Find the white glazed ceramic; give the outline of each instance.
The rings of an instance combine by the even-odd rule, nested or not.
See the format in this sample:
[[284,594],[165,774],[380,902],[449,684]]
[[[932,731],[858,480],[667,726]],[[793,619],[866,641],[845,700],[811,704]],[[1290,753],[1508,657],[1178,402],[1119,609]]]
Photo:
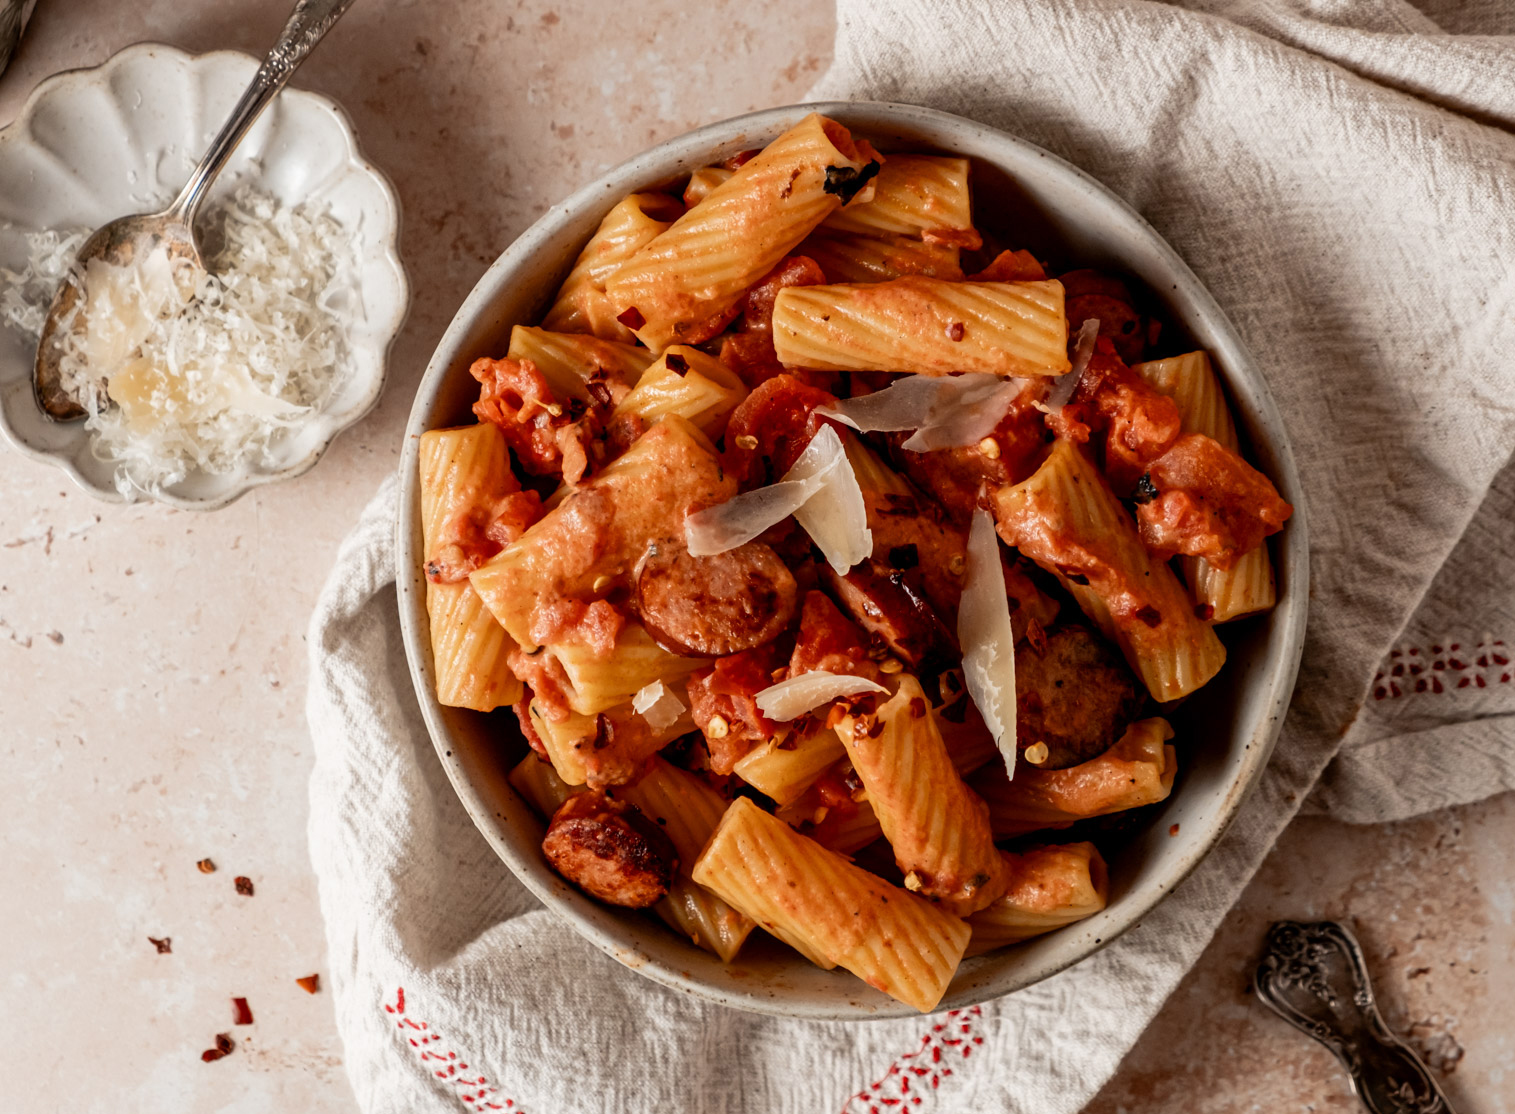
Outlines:
[[843,971],[824,972],[757,933],[730,966],[682,939],[652,917],[602,905],[581,894],[549,870],[538,848],[544,825],[508,785],[505,775],[526,751],[509,709],[487,715],[439,706],[435,698],[421,561],[416,444],[426,429],[468,422],[477,386],[465,370],[476,357],[504,353],[513,323],[534,323],[604,213],[628,192],[666,182],[744,149],[760,147],[813,110],[832,116],[881,149],[950,152],[974,159],[975,217],[1010,242],[1058,263],[1090,265],[1133,276],[1153,294],[1169,331],[1210,351],[1226,385],[1252,457],[1297,510],[1273,544],[1280,603],[1269,616],[1222,627],[1230,658],[1218,679],[1184,704],[1174,716],[1181,763],[1175,791],[1110,859],[1110,901],[1102,913],[1037,940],[965,961],[940,1004],[942,1009],[968,1006],[1028,986],[1086,957],[1131,927],[1182,880],[1214,845],[1266,765],[1293,687],[1303,640],[1307,593],[1307,543],[1302,496],[1286,430],[1259,372],[1223,313],[1186,265],[1136,212],[1077,168],[1028,143],[962,118],[915,106],[875,103],[835,103],[778,108],[718,123],[669,141],[617,168],[550,210],[499,257],[459,310],[428,366],[409,419],[402,463],[402,497],[397,525],[399,609],[416,692],[439,758],[481,832],[524,884],[575,929],[625,965],[661,983],[743,1009],[813,1019],[907,1016],[914,1012]]
[[[124,214],[156,211],[176,195],[258,68],[255,58],[226,50],[197,56],[156,43],[128,47],[97,68],[55,74],[35,90],[13,123],[0,132],[0,267],[21,271],[27,256],[23,235],[38,230],[94,229]],[[282,92],[242,143],[213,189],[207,209],[244,184],[252,184],[291,205],[313,200],[351,232],[364,317],[348,336],[352,370],[320,412],[277,443],[274,461],[226,475],[192,474],[156,498],[183,510],[221,508],[256,486],[301,474],[315,464],[333,437],[372,410],[382,390],[389,348],[408,310],[408,286],[398,257],[399,205],[391,183],[359,153],[351,124],[337,104],[317,94],[289,89]],[[104,500],[119,501],[111,464],[94,457],[92,436],[80,422],[58,424],[45,417],[31,389],[35,341],[0,326],[0,428],[22,453],[61,466],[83,489]]]

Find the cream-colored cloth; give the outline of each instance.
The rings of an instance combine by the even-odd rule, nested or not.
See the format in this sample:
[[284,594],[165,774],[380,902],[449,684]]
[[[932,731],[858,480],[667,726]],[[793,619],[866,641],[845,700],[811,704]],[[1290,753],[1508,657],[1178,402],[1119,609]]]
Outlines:
[[310,837],[328,931],[332,987],[352,1080],[365,1112],[503,1109],[534,1114],[665,1111],[779,1114],[869,1110],[1074,1112],[1099,1088],[1201,950],[1275,838],[1319,779],[1312,805],[1358,821],[1397,817],[1511,787],[1513,707],[1502,639],[1514,637],[1511,475],[1491,489],[1515,442],[1515,85],[1515,40],[1473,32],[1513,28],[1498,6],[1457,11],[1458,35],[1400,0],[1218,0],[1181,6],[1125,0],[840,0],[836,64],[814,96],[902,100],[945,108],[1022,136],[1082,166],[1132,203],[1185,257],[1237,324],[1270,382],[1294,438],[1313,529],[1309,639],[1295,699],[1269,771],[1220,845],[1192,876],[1135,930],[1082,964],[1021,993],[951,1017],[855,1024],[790,1023],[707,1005],[626,972],[536,905],[476,834],[436,762],[417,710],[399,641],[393,581],[394,483],[383,488],[344,547],[312,622],[309,716],[316,746]]

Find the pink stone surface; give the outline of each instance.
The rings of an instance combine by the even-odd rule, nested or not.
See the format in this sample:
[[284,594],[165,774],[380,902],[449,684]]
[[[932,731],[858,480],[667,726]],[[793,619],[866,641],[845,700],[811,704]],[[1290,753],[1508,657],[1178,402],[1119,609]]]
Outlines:
[[[208,515],[96,504],[51,468],[0,451],[0,712],[6,725],[0,779],[9,791],[0,830],[0,1014],[6,1019],[0,1110],[24,1114],[58,1111],[350,1111],[353,1106],[327,996],[308,996],[293,980],[323,970],[325,946],[304,836],[311,751],[303,716],[306,620],[340,538],[396,459],[412,391],[451,313],[492,259],[552,201],[646,146],[710,120],[799,99],[830,59],[830,5],[799,0],[649,0],[645,3],[365,0],[352,9],[299,75],[298,84],[336,97],[352,116],[367,154],[396,181],[405,213],[402,249],[415,296],[382,405],[308,474]],[[1242,989],[1266,922],[1281,916],[1354,917],[1379,978],[1390,1019],[1427,1050],[1463,1109],[1499,1114],[1515,1108],[1515,897],[1507,852],[1515,842],[1515,802],[1508,798],[1371,831],[1314,819],[1292,827],[1202,960],[1092,1109],[1129,1112],[1353,1109],[1341,1075],[1329,1057],[1261,1010]],[[10,121],[35,83],[59,69],[95,65],[126,44],[153,39],[196,51],[228,47],[262,53],[288,12],[279,0],[42,0],[21,51],[0,81],[0,123]],[[228,1030],[239,1044],[232,1057],[205,1065],[198,1054]],[[256,1024],[232,1027],[232,997],[248,997]],[[172,937],[172,954],[159,956],[147,937]],[[238,896],[232,879],[248,875],[256,895]],[[194,864],[208,855],[220,869],[206,876]]]

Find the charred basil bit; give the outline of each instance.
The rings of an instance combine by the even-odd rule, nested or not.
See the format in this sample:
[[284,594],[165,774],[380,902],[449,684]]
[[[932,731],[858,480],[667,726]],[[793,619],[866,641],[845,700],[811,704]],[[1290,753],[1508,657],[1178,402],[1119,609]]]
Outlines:
[[1161,623],[1162,619],[1161,612],[1147,604],[1135,613],[1135,617],[1146,625],[1154,628]]
[[603,749],[611,743],[611,730],[609,720],[603,712],[596,716],[596,731],[592,749],[598,751]]
[[823,188],[825,192],[840,197],[844,205],[850,202],[857,193],[861,191],[866,184],[879,173],[880,165],[877,161],[871,161],[859,170],[848,167],[827,167]]
[[570,398],[566,405],[566,414],[570,422],[578,421],[588,411],[588,405],[584,400],[577,398]]
[[1134,487],[1131,499],[1136,504],[1147,504],[1160,493],[1153,483],[1149,473],[1144,473],[1139,479]]
[[908,569],[917,567],[919,563],[918,546],[912,543],[891,547],[888,554],[889,564],[896,569]]
[[981,888],[989,882],[989,874],[981,872],[974,875],[970,882],[970,887],[975,890]]
[[689,368],[687,359],[677,354],[669,354],[666,358],[666,366],[676,374],[682,377],[688,372]]
[[1194,606],[1193,610],[1196,617],[1201,621],[1208,622],[1213,618],[1215,609],[1210,603],[1199,603]]
[[646,322],[644,316],[633,306],[628,308],[617,316],[617,321],[632,330],[642,328]]

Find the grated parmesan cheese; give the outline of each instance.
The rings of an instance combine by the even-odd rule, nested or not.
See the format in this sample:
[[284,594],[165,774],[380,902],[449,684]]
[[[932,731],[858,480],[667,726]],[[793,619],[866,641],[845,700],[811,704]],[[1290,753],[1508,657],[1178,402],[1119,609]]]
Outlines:
[[[83,322],[63,330],[65,349],[60,368],[64,388],[84,405],[97,456],[116,465],[116,486],[127,498],[158,492],[196,472],[219,474],[279,464],[277,448],[316,416],[343,381],[350,354],[345,337],[362,313],[351,248],[340,225],[329,215],[304,206],[286,207],[267,194],[246,186],[207,216],[208,240],[221,246],[207,257],[209,274],[174,266],[165,253],[143,252],[126,267],[93,261],[83,275]],[[10,285],[0,296],[0,322],[37,340],[57,286],[87,233],[40,232],[25,237],[30,255],[25,274],[5,273]]]

